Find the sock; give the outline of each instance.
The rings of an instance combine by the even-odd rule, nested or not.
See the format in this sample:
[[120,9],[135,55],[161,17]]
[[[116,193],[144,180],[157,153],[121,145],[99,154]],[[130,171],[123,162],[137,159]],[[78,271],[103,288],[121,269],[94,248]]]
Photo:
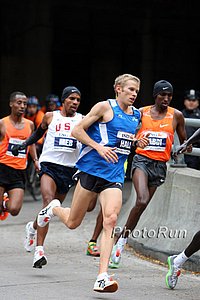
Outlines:
[[6,205],[6,202],[9,201],[8,194],[5,192],[4,191],[3,198],[2,206],[4,210],[4,211],[8,211],[8,209]]
[[184,251],[178,255],[177,256],[174,260],[174,263],[176,267],[180,268],[188,259],[189,258],[185,255]]
[[7,200],[6,202],[4,199],[2,204],[4,209],[7,210],[6,204]]
[[93,239],[92,238],[89,242],[89,243],[93,242],[94,243],[98,242],[97,241]]
[[7,209],[6,205],[6,201],[3,201],[3,208],[6,209]]
[[102,273],[97,276],[97,280],[101,280],[102,279],[106,276],[108,276],[107,272],[103,272],[105,273]]
[[53,212],[53,208],[58,207],[62,206],[61,205],[61,203],[58,199],[54,198],[56,199],[51,200],[54,201],[49,210],[49,215],[50,217],[54,217],[55,216]]
[[121,237],[120,237],[117,243],[118,246],[121,251],[123,251],[125,244],[127,244],[127,240],[129,239]]
[[33,227],[33,222],[31,222],[29,228],[29,230],[31,234],[35,234],[36,229]]
[[35,249],[35,251],[44,251],[44,250],[43,246],[36,246]]

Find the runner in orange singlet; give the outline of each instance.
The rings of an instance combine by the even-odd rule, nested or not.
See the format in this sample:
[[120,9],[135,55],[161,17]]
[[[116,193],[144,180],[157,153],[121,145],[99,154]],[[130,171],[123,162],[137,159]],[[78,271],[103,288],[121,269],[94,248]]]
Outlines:
[[136,202],[129,215],[121,235],[113,249],[110,261],[110,268],[118,268],[124,246],[127,242],[127,238],[136,226],[140,218],[153,196],[158,186],[159,186],[165,182],[167,168],[166,163],[170,158],[171,150],[175,131],[177,132],[179,139],[181,145],[186,138],[185,124],[183,114],[178,110],[169,106],[173,95],[173,86],[167,81],[161,80],[156,82],[153,89],[153,98],[156,100],[154,105],[145,107],[140,109],[142,116],[141,121],[142,125],[137,135],[139,139],[149,133],[149,145],[143,149],[139,148],[136,149],[136,154],[133,159],[132,168],[132,179],[136,192]]
[[[27,107],[27,108],[24,115],[25,118],[31,120],[34,124],[34,131],[37,127],[38,128],[42,121],[44,114],[39,108],[39,102],[38,98],[34,96],[30,96],[29,98],[28,96]],[[44,140],[44,137],[43,137],[37,141],[36,146],[38,157],[41,154]]]
[[[13,156],[12,151],[12,146],[21,144],[29,137],[34,129],[33,122],[23,118],[23,116],[27,103],[27,98],[25,94],[20,92],[13,92],[10,96],[10,100],[11,114],[8,116],[0,120],[0,219],[4,220],[6,215],[5,212],[9,212],[13,217],[19,214],[22,205],[24,193],[25,183],[25,172],[27,161],[28,151],[23,150],[19,152],[18,156]],[[30,154],[35,163],[35,167],[39,170],[38,161],[35,146],[36,145],[32,145],[28,150],[30,150]],[[5,197],[5,192],[7,192],[9,198]]]

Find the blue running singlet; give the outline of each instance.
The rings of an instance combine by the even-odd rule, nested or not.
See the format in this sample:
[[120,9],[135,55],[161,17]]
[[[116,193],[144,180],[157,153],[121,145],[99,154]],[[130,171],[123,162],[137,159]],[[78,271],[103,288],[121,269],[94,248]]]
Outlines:
[[108,162],[99,155],[97,151],[92,148],[88,146],[83,144],[79,158],[76,164],[76,166],[79,170],[89,174],[95,176],[102,178],[111,182],[118,182],[123,183],[125,174],[124,171],[124,165],[125,161],[131,150],[133,136],[140,121],[141,117],[140,111],[132,106],[133,114],[127,114],[118,106],[117,100],[113,99],[108,99],[109,102],[113,110],[113,117],[110,121],[105,123],[101,122],[96,122],[88,128],[87,133],[91,138],[102,145],[110,147],[114,147],[118,148],[115,150],[118,156],[118,162],[116,163]]

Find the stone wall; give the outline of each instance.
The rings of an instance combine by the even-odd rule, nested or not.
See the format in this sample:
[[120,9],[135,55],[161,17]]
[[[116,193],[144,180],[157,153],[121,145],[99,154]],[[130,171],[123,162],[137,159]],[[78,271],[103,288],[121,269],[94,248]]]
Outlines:
[[[200,228],[200,172],[189,168],[177,168],[169,167],[166,182],[158,188],[153,198],[141,217],[134,231],[130,234],[129,243],[134,249],[144,255],[149,256],[162,262],[166,262],[168,255],[179,253],[185,249],[192,239],[194,235]],[[129,187],[131,190],[130,196],[123,206],[119,219],[119,225],[123,226],[125,223],[128,215],[135,202],[135,191],[131,181]],[[185,264],[183,268],[194,271],[200,271],[200,252],[198,251]]]

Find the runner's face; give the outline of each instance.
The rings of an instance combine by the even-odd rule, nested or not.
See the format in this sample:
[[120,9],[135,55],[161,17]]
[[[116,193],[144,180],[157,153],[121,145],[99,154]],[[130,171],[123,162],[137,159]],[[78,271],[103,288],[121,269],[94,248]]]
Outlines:
[[119,86],[116,89],[116,90],[118,94],[118,99],[122,101],[125,104],[129,106],[129,105],[133,105],[134,101],[135,102],[137,95],[139,91],[140,86],[138,82],[134,80],[128,80],[123,87]]
[[57,105],[56,102],[50,101],[49,103],[48,101],[47,107],[47,111],[51,111],[49,112],[56,110],[57,109]]
[[16,96],[15,100],[12,102],[10,102],[10,106],[13,114],[17,116],[22,116],[24,114],[27,107],[27,98],[22,96]]
[[161,110],[166,110],[170,103],[172,99],[172,93],[162,92],[164,93],[161,93],[156,96],[155,103]]
[[35,113],[36,114],[38,108],[37,105],[33,104],[29,104],[27,107],[27,111],[32,117]]
[[73,116],[78,109],[78,106],[79,108],[81,98],[79,94],[75,93],[70,94],[64,101],[63,104],[64,104],[64,108],[66,113],[66,115]]

